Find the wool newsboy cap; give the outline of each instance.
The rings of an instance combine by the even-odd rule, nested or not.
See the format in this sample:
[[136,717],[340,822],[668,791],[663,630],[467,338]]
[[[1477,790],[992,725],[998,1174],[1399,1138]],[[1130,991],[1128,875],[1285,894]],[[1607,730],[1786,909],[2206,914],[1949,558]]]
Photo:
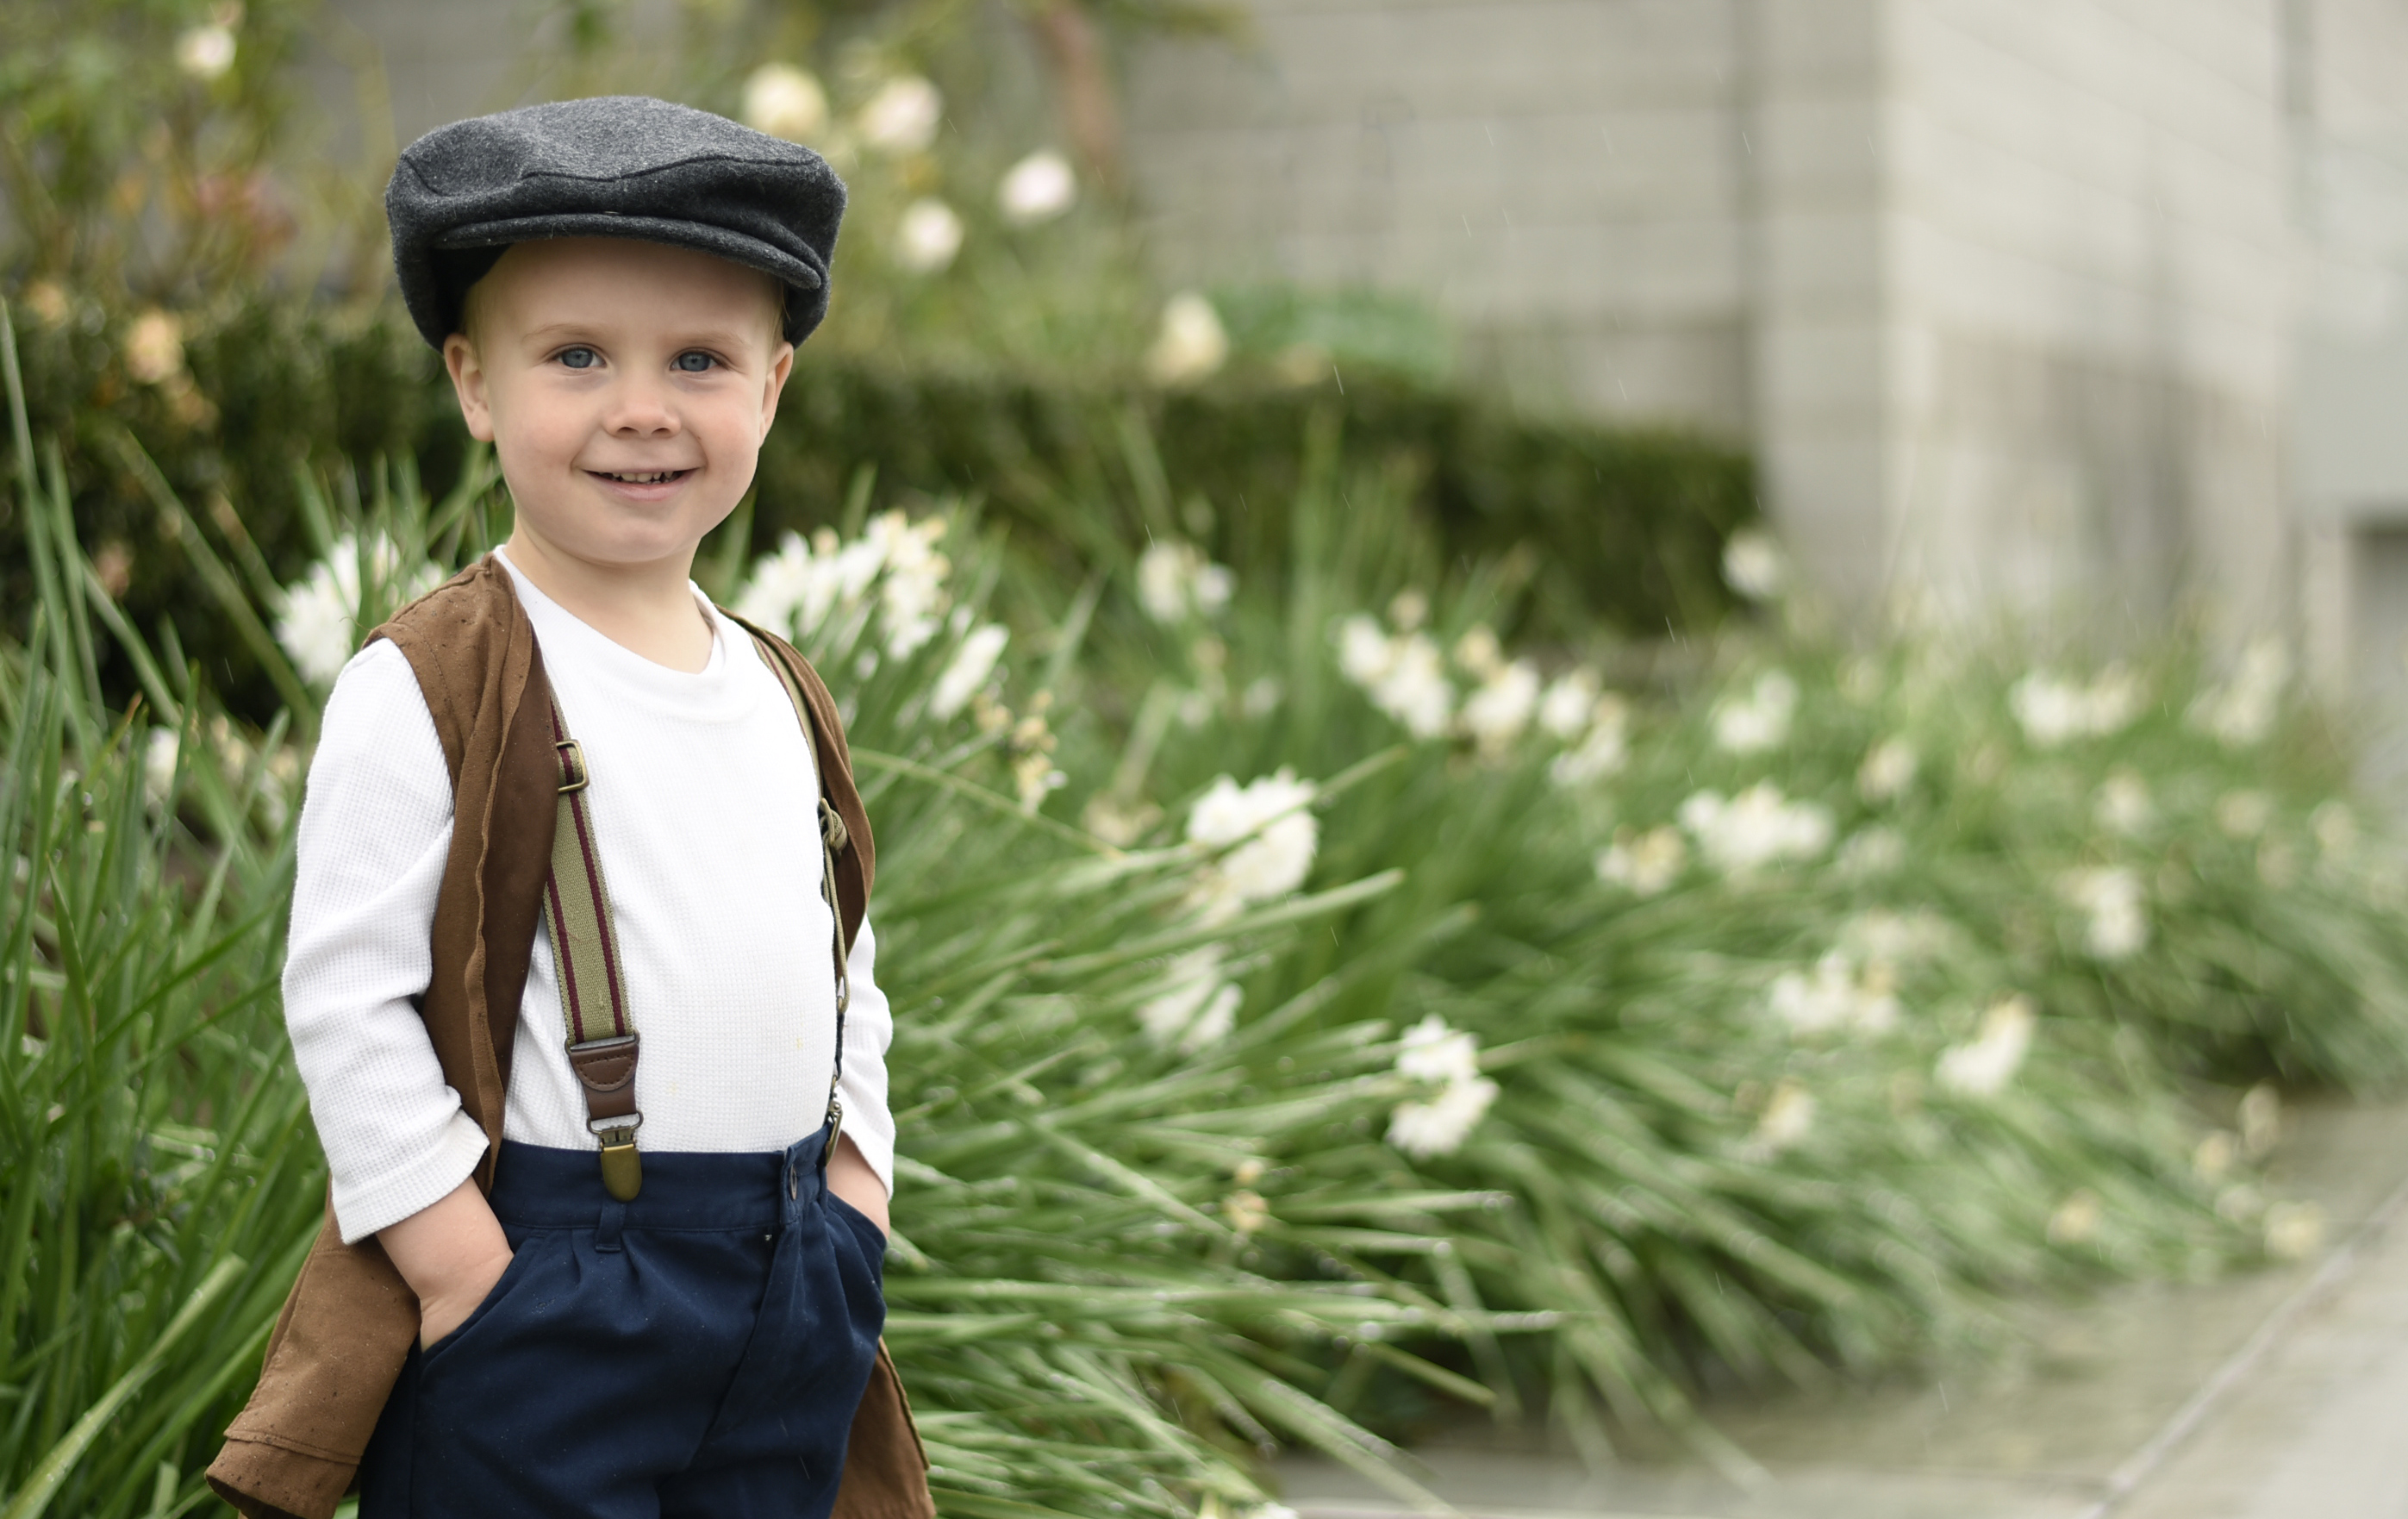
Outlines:
[[697,250],[774,276],[785,285],[784,337],[798,344],[820,324],[827,309],[828,268],[846,200],[845,185],[817,153],[710,113],[649,97],[619,96],[544,104],[462,121],[427,133],[402,152],[385,195],[396,270],[409,315],[427,342],[437,348],[459,327],[461,297],[510,244],[536,239],[595,236],[634,238]]

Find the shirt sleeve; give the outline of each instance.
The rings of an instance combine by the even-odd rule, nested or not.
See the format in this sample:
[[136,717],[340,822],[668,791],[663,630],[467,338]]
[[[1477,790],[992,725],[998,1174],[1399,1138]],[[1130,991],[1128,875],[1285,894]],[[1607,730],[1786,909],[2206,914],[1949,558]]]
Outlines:
[[431,981],[431,925],[452,831],[452,795],[439,738],[408,659],[390,641],[378,640],[347,663],[329,697],[307,783],[296,843],[296,876],[283,984],[286,1025],[331,1174],[334,1210],[344,1242],[355,1242],[438,1201],[471,1174],[486,1148],[485,1138],[446,1082],[417,1008]]
[[890,1003],[875,980],[876,944],[874,930],[866,916],[857,940],[846,956],[852,989],[846,1017],[843,1046],[843,1072],[839,1085],[845,1113],[844,1129],[891,1196],[897,1128],[889,1105],[889,1082],[885,1057],[892,1041],[894,1025]]

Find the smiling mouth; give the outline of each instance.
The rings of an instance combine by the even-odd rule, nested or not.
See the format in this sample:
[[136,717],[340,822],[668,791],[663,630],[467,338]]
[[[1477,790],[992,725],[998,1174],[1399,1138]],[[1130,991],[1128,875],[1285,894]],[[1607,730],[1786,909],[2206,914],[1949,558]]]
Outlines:
[[591,471],[600,478],[621,483],[640,484],[654,484],[674,481],[693,472],[688,468],[647,472],[623,472]]

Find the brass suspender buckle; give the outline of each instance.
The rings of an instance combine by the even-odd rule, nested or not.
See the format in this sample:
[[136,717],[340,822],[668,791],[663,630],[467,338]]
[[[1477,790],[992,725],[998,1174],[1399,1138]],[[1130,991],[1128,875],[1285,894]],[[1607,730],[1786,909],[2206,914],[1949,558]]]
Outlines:
[[557,788],[560,794],[565,795],[582,790],[587,786],[590,777],[580,743],[575,738],[565,738],[554,743],[563,778]]
[[601,1174],[607,1190],[612,1197],[622,1202],[632,1201],[639,1195],[642,1183],[640,1157],[635,1143],[636,1127],[631,1125],[603,1128],[595,1131],[601,1146],[599,1154]]

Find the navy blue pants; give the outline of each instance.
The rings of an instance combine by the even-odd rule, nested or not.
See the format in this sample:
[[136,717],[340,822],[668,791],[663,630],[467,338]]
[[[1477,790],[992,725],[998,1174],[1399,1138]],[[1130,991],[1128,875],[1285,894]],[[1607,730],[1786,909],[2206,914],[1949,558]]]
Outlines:
[[408,1357],[362,1463],[361,1519],[825,1519],[832,1510],[853,1417],[868,1380],[884,1315],[881,1286],[884,1240],[878,1226],[826,1189],[819,1158],[825,1129],[781,1154],[645,1154],[641,1196],[621,1205],[603,1189],[595,1154],[504,1142],[491,1200],[515,1254],[498,1283],[457,1330]]

